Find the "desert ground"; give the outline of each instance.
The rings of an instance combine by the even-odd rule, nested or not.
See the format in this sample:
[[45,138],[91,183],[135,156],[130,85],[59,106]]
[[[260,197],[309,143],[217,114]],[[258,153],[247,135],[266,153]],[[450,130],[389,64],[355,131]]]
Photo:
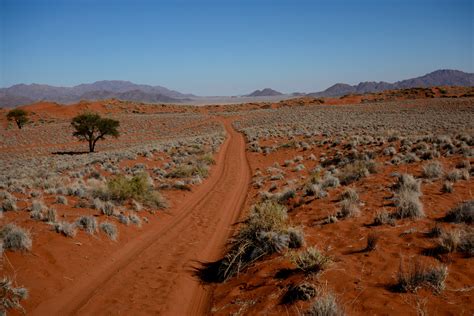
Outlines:
[[[148,315],[152,314],[169,315],[474,315],[473,223],[474,211],[474,88],[443,87],[397,90],[336,98],[298,98],[280,101],[201,106],[150,104],[111,100],[63,105],[44,101],[22,107],[31,119],[21,130],[6,119],[7,110],[0,110],[0,265],[2,282],[0,313],[36,315]],[[83,112],[93,112],[120,121],[120,136],[99,141],[95,153],[87,153],[87,144],[72,137],[71,118]]]

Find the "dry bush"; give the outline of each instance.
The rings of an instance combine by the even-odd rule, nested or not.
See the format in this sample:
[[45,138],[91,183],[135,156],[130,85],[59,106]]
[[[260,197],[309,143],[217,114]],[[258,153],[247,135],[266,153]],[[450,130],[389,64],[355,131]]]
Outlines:
[[108,222],[102,222],[99,226],[101,231],[107,235],[111,240],[116,241],[118,237],[118,230],[115,224]]
[[431,288],[434,292],[439,293],[445,288],[445,280],[448,274],[448,268],[442,265],[437,267],[430,267],[423,265],[416,261],[415,263],[410,265],[407,270],[406,270],[401,263],[397,276],[397,282],[393,288],[400,292],[416,292],[419,288],[424,287]]
[[404,191],[408,191],[415,192],[419,194],[421,194],[421,185],[420,181],[415,179],[412,175],[408,174],[402,174],[397,176],[397,182],[392,186],[392,190],[397,193],[403,192]]
[[309,300],[315,296],[316,296],[317,292],[316,288],[313,284],[305,282],[303,282],[296,285],[290,285],[286,292],[282,298],[282,303],[286,304],[290,304],[296,301],[301,300],[305,301]]
[[296,268],[307,273],[317,273],[323,270],[331,264],[332,260],[330,257],[323,254],[320,251],[313,247],[310,247],[305,250],[301,251],[297,253],[291,254],[290,259],[292,263],[296,266]]
[[93,235],[97,230],[97,220],[92,216],[81,216],[81,217],[77,219],[76,223],[77,227],[81,228],[82,229],[88,233]]
[[376,233],[372,232],[368,234],[367,239],[367,244],[365,250],[366,251],[372,251],[376,249],[378,241],[379,241],[380,237],[380,235]]
[[66,222],[62,221],[64,222],[55,223],[54,227],[56,231],[57,232],[63,234],[64,236],[73,238],[76,236],[77,232],[77,228],[75,224]]
[[436,161],[434,161],[428,163],[423,166],[423,170],[422,171],[423,177],[430,179],[437,179],[443,176],[444,172],[443,168],[440,162]]
[[366,177],[372,173],[376,173],[375,166],[375,162],[371,161],[358,160],[346,165],[341,169],[337,175],[342,185],[347,185],[360,179]]
[[397,206],[395,215],[400,219],[407,218],[420,218],[425,216],[422,203],[419,198],[419,194],[413,191],[401,191],[396,198],[396,206]]
[[445,221],[450,222],[459,223],[463,222],[469,224],[473,223],[474,217],[474,200],[470,200],[470,201],[465,202],[458,205],[452,209],[448,211],[444,218]]
[[341,316],[345,315],[343,310],[338,303],[335,297],[330,292],[322,297],[317,298],[311,305],[309,309],[305,313],[305,315],[310,316]]
[[395,220],[392,215],[385,210],[383,210],[377,212],[374,218],[373,225],[375,226],[388,224],[392,226],[395,225]]
[[450,181],[445,181],[443,184],[442,189],[441,187],[441,192],[446,193],[452,193],[454,190],[453,183],[449,182]]
[[31,238],[30,233],[22,228],[17,226],[14,224],[7,224],[0,229],[0,240],[2,240],[4,249],[8,249],[14,251],[19,250],[23,251],[27,251],[31,250],[32,246],[32,242]]
[[15,309],[20,311],[25,314],[25,309],[21,306],[20,302],[28,298],[28,289],[21,287],[15,287],[12,280],[7,277],[3,277],[0,281],[0,315],[7,315],[7,310]]
[[217,267],[213,267],[212,278],[219,281],[223,281],[235,275],[252,263],[266,255],[282,251],[290,247],[298,247],[302,245],[304,239],[302,231],[289,228],[287,223],[288,215],[285,207],[273,201],[265,201],[253,206],[249,216],[237,234],[231,239],[229,249],[224,258],[217,263]]

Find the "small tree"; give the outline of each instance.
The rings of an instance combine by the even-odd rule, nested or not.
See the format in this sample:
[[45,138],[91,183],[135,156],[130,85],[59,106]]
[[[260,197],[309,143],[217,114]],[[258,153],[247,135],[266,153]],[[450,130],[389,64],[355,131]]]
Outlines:
[[20,130],[29,120],[27,116],[28,114],[27,112],[21,109],[13,109],[8,112],[7,117],[8,120],[10,121],[14,120],[17,125]]
[[99,115],[94,113],[86,113],[77,116],[73,118],[71,124],[75,130],[73,136],[77,137],[79,140],[88,141],[89,145],[89,151],[94,153],[95,146],[97,141],[101,139],[105,139],[105,136],[108,135],[115,137],[119,137],[119,133],[117,129],[119,126],[119,121],[113,120],[114,119],[103,118]]

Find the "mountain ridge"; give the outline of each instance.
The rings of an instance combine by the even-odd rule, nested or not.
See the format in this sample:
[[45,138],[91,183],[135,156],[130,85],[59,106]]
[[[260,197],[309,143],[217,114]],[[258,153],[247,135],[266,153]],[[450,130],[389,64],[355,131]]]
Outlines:
[[386,90],[390,90],[410,88],[421,88],[437,86],[474,86],[474,73],[469,73],[457,70],[444,69],[440,69],[418,77],[399,81],[392,83],[382,81],[378,82],[370,81],[361,82],[356,85],[351,85],[343,83],[337,83],[323,91],[318,92],[308,93],[307,96],[318,97],[336,97],[351,94],[362,94],[372,92],[380,92]]

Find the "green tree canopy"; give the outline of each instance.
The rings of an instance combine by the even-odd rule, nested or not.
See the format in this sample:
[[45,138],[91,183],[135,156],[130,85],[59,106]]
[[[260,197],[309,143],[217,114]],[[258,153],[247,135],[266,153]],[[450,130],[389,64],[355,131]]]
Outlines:
[[89,151],[94,153],[95,146],[97,141],[101,139],[105,139],[105,136],[109,135],[115,137],[119,136],[118,128],[120,123],[115,120],[107,118],[102,118],[99,114],[93,113],[85,113],[77,116],[72,119],[71,124],[75,130],[73,136],[77,137],[80,140],[87,141],[89,144]]
[[27,112],[21,109],[13,109],[8,112],[7,117],[8,120],[10,121],[14,120],[17,125],[20,130],[29,120],[27,116],[28,114]]

